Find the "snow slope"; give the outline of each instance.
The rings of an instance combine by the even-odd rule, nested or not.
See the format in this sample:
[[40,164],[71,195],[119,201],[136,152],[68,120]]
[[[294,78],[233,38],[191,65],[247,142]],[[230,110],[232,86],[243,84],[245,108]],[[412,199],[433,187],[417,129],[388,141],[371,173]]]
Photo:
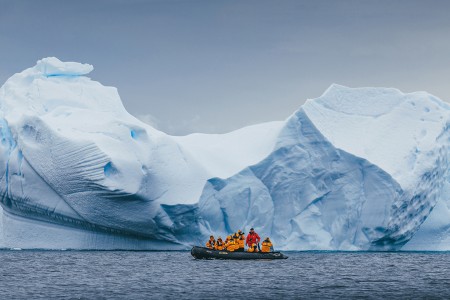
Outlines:
[[333,85],[319,98],[310,100],[285,121],[254,125],[221,135],[196,134],[180,137],[170,136],[139,121],[126,111],[115,88],[103,86],[85,76],[94,68],[90,65],[44,58],[34,67],[12,76],[0,89],[0,190],[1,194],[0,223],[0,246],[16,248],[139,249],[185,249],[204,240],[210,233],[225,235],[239,229],[254,227],[263,236],[270,235],[279,249],[368,250],[427,249],[450,250],[450,213],[448,161],[449,153],[449,106],[426,92],[405,94],[395,89],[377,88],[351,88]]
[[185,151],[186,151],[207,170],[211,177],[220,177],[224,178],[229,177],[248,166],[257,163],[271,153],[275,145],[277,137],[285,122],[281,121],[276,121],[249,126],[226,134],[203,134],[197,133],[184,136],[177,136],[173,137],[175,141],[181,145]]
[[418,177],[410,174],[421,174],[434,163],[427,156],[435,150],[435,140],[442,132],[445,127],[450,106],[433,96],[424,92],[404,94],[395,89],[366,88],[352,89],[337,85],[332,85],[322,97],[307,102],[303,107],[308,116],[322,134],[336,147],[366,159],[380,167],[390,174],[405,188],[410,189],[416,185]]

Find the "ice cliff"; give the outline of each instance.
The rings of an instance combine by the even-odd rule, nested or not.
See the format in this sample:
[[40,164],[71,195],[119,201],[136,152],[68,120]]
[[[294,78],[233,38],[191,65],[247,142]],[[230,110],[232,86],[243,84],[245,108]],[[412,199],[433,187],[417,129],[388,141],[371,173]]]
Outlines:
[[[255,224],[263,232],[275,237],[282,248],[294,250],[320,249],[325,250],[369,250],[399,249],[412,238],[429,215],[438,201],[447,201],[445,191],[448,179],[448,105],[426,93],[403,94],[397,90],[373,88],[353,89],[333,85],[321,97],[309,101],[287,121],[280,134],[273,152],[260,162],[247,168],[231,178],[209,180],[199,204],[207,223],[226,232],[240,225],[242,219],[246,220],[245,226]],[[447,215],[449,208],[443,208]],[[220,220],[220,211],[224,217]]]
[[180,137],[170,136],[143,123],[127,113],[115,88],[103,86],[85,76],[94,69],[90,65],[44,58],[34,67],[12,76],[0,89],[0,189],[1,195],[0,246],[11,248],[146,249],[185,249],[194,243],[202,243],[210,233],[224,235],[236,230],[254,227],[262,235],[272,237],[278,249],[366,250],[427,249],[450,250],[450,203],[448,199],[449,105],[425,92],[405,94],[395,89],[377,88],[354,89],[333,85],[319,98],[310,100],[285,121],[254,125],[226,134],[196,134]]

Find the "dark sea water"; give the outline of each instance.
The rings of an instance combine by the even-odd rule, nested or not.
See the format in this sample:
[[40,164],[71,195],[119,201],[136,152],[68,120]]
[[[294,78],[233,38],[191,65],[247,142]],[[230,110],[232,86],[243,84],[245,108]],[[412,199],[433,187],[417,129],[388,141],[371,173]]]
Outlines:
[[0,251],[0,299],[221,299],[341,299],[355,298],[366,299],[421,298],[450,299],[450,253],[428,253],[406,252],[395,253],[301,252],[288,252],[289,259],[268,261],[240,261],[194,260],[188,252],[143,252],[113,251]]

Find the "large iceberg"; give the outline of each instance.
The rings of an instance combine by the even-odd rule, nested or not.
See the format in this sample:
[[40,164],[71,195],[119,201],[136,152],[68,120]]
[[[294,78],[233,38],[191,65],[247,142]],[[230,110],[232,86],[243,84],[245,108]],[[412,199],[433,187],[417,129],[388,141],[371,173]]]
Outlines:
[[[398,250],[413,237],[430,214],[438,201],[445,203],[448,178],[448,130],[447,125],[449,106],[431,95],[424,93],[403,94],[396,89],[377,89],[373,88],[353,89],[333,85],[319,98],[309,101],[287,121],[280,134],[273,152],[262,161],[225,180],[210,178],[199,204],[206,222],[225,232],[240,225],[242,218],[246,220],[244,226],[255,224],[263,232],[275,237],[282,248],[292,250]],[[441,207],[438,213],[448,215],[448,207]],[[222,210],[223,218],[217,218]],[[450,218],[443,222],[448,226]]]
[[126,111],[115,88],[103,86],[85,76],[94,69],[91,65],[44,58],[34,67],[12,76],[0,89],[0,190],[1,194],[0,229],[0,246],[9,248],[140,249],[187,249],[191,244],[203,243],[208,234],[225,235],[237,230],[253,227],[262,235],[271,236],[278,248],[290,250],[394,250],[399,249],[424,250],[429,249],[450,250],[450,201],[448,197],[449,116],[450,106],[426,92],[405,94],[395,89],[377,88],[353,89],[333,84],[320,98],[310,100],[285,121],[266,123],[247,127],[225,134],[193,134],[186,136],[170,136],[136,119]]
[[[66,63],[54,58],[46,58],[39,61],[36,66],[11,77],[0,89],[0,124],[1,130],[0,161],[0,189],[2,196],[1,203],[3,208],[1,244],[6,247],[33,248],[80,248],[169,249],[187,248],[174,229],[174,217],[169,213],[178,214],[178,204],[188,205],[197,203],[207,179],[216,176],[228,177],[249,165],[256,163],[270,153],[283,122],[276,122],[249,127],[223,136],[219,142],[217,136],[194,135],[177,140],[139,121],[126,111],[115,88],[104,86],[83,76],[92,70],[93,66],[71,62]],[[203,148],[197,140],[205,141]],[[219,158],[221,164],[213,163]]]

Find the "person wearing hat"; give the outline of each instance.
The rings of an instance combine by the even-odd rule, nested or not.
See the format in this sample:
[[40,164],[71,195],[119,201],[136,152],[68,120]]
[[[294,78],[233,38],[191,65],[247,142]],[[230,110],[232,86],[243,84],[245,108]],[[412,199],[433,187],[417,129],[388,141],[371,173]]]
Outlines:
[[231,237],[232,236],[227,236],[223,244],[223,248],[225,251],[227,247],[230,239]]
[[236,248],[236,244],[232,236],[228,236],[228,238],[226,239],[230,240],[226,243],[225,247],[227,251],[234,252]]
[[215,244],[215,250],[219,250],[220,251],[224,249],[224,244],[221,237],[219,236]]
[[213,235],[211,235],[209,240],[206,243],[206,247],[210,249],[214,249],[215,245],[215,240]]
[[245,236],[244,238],[245,233],[239,230],[238,231],[238,241],[237,239],[239,247],[237,251],[242,252],[246,251],[245,250]]
[[237,241],[239,237],[239,233],[237,232],[235,232],[232,236],[235,241]]
[[260,236],[254,231],[254,228],[251,228],[249,234],[247,236],[246,240],[246,244],[248,247],[252,247],[253,244],[257,244],[259,249]]
[[272,247],[273,247],[273,245],[269,237],[265,237],[267,238],[262,242],[262,247],[261,252],[270,252]]

